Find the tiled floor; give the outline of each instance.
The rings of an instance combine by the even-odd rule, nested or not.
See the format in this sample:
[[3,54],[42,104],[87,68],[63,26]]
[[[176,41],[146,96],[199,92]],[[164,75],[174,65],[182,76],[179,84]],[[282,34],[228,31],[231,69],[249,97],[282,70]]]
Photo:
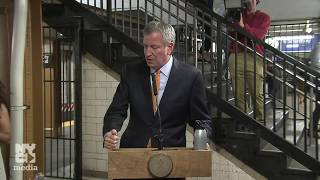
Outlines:
[[74,126],[70,126],[72,127],[67,127],[63,129],[62,133],[58,138],[54,137],[53,138],[49,137],[45,137],[45,156],[46,160],[45,161],[46,175],[49,176],[65,177],[69,178],[73,176],[72,175],[74,171],[75,153],[74,151],[75,147],[74,136]]

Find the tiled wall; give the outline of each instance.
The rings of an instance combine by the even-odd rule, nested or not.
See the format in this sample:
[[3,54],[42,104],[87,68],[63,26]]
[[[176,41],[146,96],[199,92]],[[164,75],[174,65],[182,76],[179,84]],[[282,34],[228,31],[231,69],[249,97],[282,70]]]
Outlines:
[[83,63],[82,78],[82,82],[83,90],[82,88],[83,116],[83,122],[82,126],[83,136],[83,170],[102,171],[106,171],[107,167],[107,154],[106,150],[102,146],[102,134],[103,118],[108,106],[111,102],[117,86],[119,81],[113,77],[106,72],[105,72],[100,68],[92,63],[85,57]]
[[[83,169],[91,171],[105,171],[107,168],[107,151],[102,148],[102,128],[104,115],[108,107],[111,102],[117,86],[119,77],[111,70],[104,71],[89,60],[89,59],[85,58],[82,71],[83,79],[83,145]],[[197,179],[202,180],[219,180],[223,179],[228,180],[249,180],[254,179],[234,164],[237,160],[224,151],[214,147],[213,156],[213,176],[209,178],[186,178],[189,180]],[[192,148],[193,135],[189,132],[187,132],[187,146]],[[125,122],[121,132],[125,129],[127,123]],[[236,165],[245,167],[239,161]],[[263,179],[262,177],[256,176],[256,179]],[[256,173],[252,171],[254,175]]]

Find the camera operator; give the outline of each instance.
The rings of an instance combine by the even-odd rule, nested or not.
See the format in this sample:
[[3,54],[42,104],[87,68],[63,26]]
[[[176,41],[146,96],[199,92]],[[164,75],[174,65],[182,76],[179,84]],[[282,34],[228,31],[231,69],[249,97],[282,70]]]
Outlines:
[[[235,41],[233,41],[230,46],[229,49],[230,54],[229,61],[230,72],[232,80],[233,90],[237,99],[236,104],[240,109],[244,111],[246,110],[245,97],[245,89],[248,88],[251,97],[256,96],[256,112],[256,120],[261,123],[263,123],[263,112],[264,108],[263,93],[263,60],[258,56],[254,56],[253,52],[247,51],[246,52],[245,48]],[[269,27],[271,22],[269,15],[256,9],[256,6],[259,2],[259,0],[250,0],[245,2],[245,6],[240,14],[240,20],[236,23],[246,31],[255,37],[262,40],[264,39]],[[262,45],[258,44],[253,47],[251,41],[246,38],[238,33],[236,37],[236,32],[231,32],[232,36],[237,38],[237,40],[250,47],[255,49],[257,53],[264,54],[264,48]],[[235,84],[237,84],[237,89],[235,89]],[[253,73],[256,72],[256,77]],[[256,81],[255,86],[253,81]],[[256,65],[254,68],[254,63]],[[254,76],[256,79],[254,80]]]

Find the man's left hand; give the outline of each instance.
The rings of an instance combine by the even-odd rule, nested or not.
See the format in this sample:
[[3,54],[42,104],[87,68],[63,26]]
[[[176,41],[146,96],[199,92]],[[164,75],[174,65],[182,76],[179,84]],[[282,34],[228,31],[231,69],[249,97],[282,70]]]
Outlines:
[[242,13],[240,13],[240,21],[238,23],[239,26],[243,28],[244,28],[244,24],[243,20]]

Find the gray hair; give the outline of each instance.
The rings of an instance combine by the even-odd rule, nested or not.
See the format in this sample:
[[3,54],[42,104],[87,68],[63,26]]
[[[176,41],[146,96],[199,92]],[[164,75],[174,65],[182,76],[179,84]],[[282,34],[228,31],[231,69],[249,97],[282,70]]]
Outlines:
[[175,43],[175,38],[176,36],[174,28],[169,24],[165,23],[161,21],[150,21],[145,27],[143,31],[143,34],[146,35],[150,34],[154,32],[160,32],[162,35],[164,39],[165,43]]

